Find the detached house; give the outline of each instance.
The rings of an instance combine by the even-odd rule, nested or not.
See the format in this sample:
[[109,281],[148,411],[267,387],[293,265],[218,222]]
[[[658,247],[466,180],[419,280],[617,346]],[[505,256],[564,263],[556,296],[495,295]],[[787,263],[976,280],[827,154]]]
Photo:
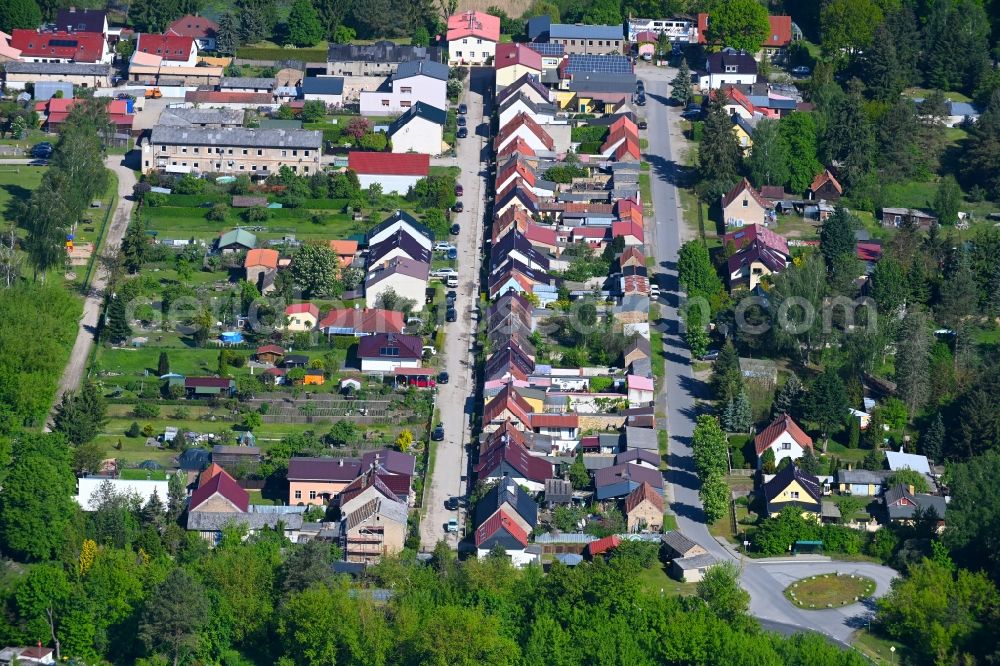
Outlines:
[[109,64],[112,60],[112,54],[109,50],[104,34],[97,32],[81,32],[61,30],[43,32],[38,30],[16,29],[10,34],[9,47],[20,52],[19,59],[22,63],[51,63],[64,64],[68,63]]
[[391,311],[379,308],[337,308],[329,311],[318,324],[320,331],[325,333],[329,336],[338,335],[344,335],[360,337],[377,333],[387,333],[402,334],[404,326],[403,312]]
[[816,176],[807,190],[806,195],[806,200],[815,200],[838,201],[843,194],[842,186],[829,170],[825,169],[822,173]]
[[642,483],[626,497],[624,504],[625,513],[627,520],[627,529],[629,533],[644,532],[660,532],[663,526],[664,502],[663,496],[647,483]]
[[725,85],[736,84],[750,85],[757,82],[758,66],[753,56],[744,51],[739,51],[730,48],[726,48],[721,51],[710,54],[706,61],[705,70],[698,74],[699,87],[703,90],[713,90],[718,89]]
[[198,487],[190,497],[187,512],[187,529],[197,533],[212,544],[218,543],[224,528],[229,525],[243,526],[251,535],[265,528],[274,529],[281,525],[286,533],[295,533],[302,527],[302,514],[267,511],[255,511],[255,506],[249,504],[249,494],[220,466],[214,463],[200,473]]
[[393,115],[404,112],[418,102],[423,102],[437,108],[447,108],[447,95],[448,67],[442,63],[430,60],[413,60],[399,64],[396,70],[377,90],[360,92],[360,114],[380,116]]
[[361,470],[361,464],[357,459],[337,458],[293,457],[289,459],[287,477],[289,487],[288,506],[304,505],[325,506],[332,500],[358,476]]
[[754,187],[744,178],[739,182],[721,199],[721,206],[726,226],[741,226],[753,224],[766,224],[770,205]]
[[896,485],[886,490],[882,500],[886,519],[892,523],[912,525],[920,515],[928,520],[932,515],[936,520],[937,531],[943,529],[947,506],[946,498],[939,496],[914,492],[913,486]]
[[493,63],[500,38],[500,18],[480,11],[466,11],[448,17],[446,40],[448,44],[448,64],[453,66],[458,65],[487,65]]
[[740,234],[748,230],[756,230],[755,234],[745,236],[749,239],[738,245],[738,250],[729,256],[727,265],[728,269],[728,281],[730,289],[744,287],[752,290],[767,276],[782,272],[792,260],[788,250],[787,241],[781,236],[759,225],[751,225],[726,235],[726,239]]
[[422,339],[418,336],[389,333],[378,333],[361,338],[358,347],[358,356],[361,362],[361,372],[390,373],[401,368],[420,368],[422,358]]
[[755,437],[755,448],[760,466],[764,453],[769,449],[774,453],[776,466],[783,458],[789,458],[793,461],[800,459],[806,448],[813,449],[813,441],[788,414],[782,414]]
[[777,473],[771,480],[764,484],[763,493],[766,503],[767,516],[777,516],[786,507],[797,507],[804,514],[821,515],[821,487],[819,481],[816,477],[805,472],[792,463],[788,465]]
[[380,307],[382,303],[382,296],[386,291],[392,290],[399,296],[412,300],[418,304],[424,301],[429,274],[429,265],[424,262],[411,259],[407,257],[397,257],[370,269],[365,282],[365,295],[367,307],[371,308]]
[[479,557],[486,557],[495,546],[501,546],[511,558],[513,564],[520,567],[538,560],[538,555],[527,551],[529,541],[529,537],[537,523],[537,505],[531,497],[510,478],[504,477],[481,498],[474,509],[474,541]]
[[247,252],[244,264],[245,280],[255,285],[261,294],[266,294],[274,290],[274,279],[278,266],[279,254],[277,250],[269,249],[252,249]]
[[311,303],[300,303],[287,306],[284,311],[285,323],[284,328],[289,331],[296,332],[308,332],[315,329],[319,318],[319,312],[317,306]]
[[429,176],[429,155],[414,153],[401,154],[352,151],[348,153],[348,168],[356,172],[362,189],[366,189],[372,184],[377,183],[381,185],[384,193],[404,195],[421,179]]
[[397,44],[386,39],[369,44],[330,44],[328,48],[326,74],[356,77],[373,76],[387,76],[393,73],[399,65],[406,62],[428,60],[441,62],[441,49],[434,46],[416,46]]
[[167,26],[166,34],[193,38],[198,49],[204,51],[214,51],[216,47],[217,32],[219,27],[217,23],[205,17],[192,15],[189,14],[177,19]]
[[417,102],[391,124],[388,131],[393,153],[422,153],[437,157],[442,151],[444,126],[447,120],[447,111],[422,102]]
[[157,56],[161,59],[159,66],[164,67],[195,67],[197,63],[198,49],[193,37],[174,34],[154,34],[145,33],[137,35],[133,61],[136,54],[145,54]]

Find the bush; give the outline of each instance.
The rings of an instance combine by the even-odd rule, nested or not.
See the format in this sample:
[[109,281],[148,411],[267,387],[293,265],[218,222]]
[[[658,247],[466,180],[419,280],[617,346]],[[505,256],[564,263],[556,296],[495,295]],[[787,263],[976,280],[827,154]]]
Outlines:
[[229,208],[226,204],[218,203],[213,205],[206,215],[207,220],[220,222],[225,221]]
[[133,409],[133,416],[137,418],[157,418],[160,413],[160,409],[157,405],[147,402],[138,402]]
[[141,429],[138,423],[133,421],[129,427],[125,432],[125,436],[132,438],[138,438],[141,434]]
[[605,392],[613,385],[614,381],[612,378],[608,377],[599,376],[597,377],[592,377],[589,381],[589,385],[591,393],[601,393]]
[[154,208],[166,205],[167,201],[166,195],[158,192],[150,192],[145,195],[143,200],[146,205]]
[[262,222],[267,220],[270,216],[269,209],[261,206],[254,206],[244,211],[242,215],[245,221],[250,222]]
[[144,437],[153,437],[156,432],[152,424],[146,424],[143,428],[141,432]]

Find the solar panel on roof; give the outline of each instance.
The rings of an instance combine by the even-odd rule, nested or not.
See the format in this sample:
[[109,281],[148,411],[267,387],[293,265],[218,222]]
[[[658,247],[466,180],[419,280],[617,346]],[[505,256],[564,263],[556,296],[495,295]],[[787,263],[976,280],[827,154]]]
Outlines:
[[569,73],[582,72],[620,74],[632,73],[632,67],[628,58],[623,56],[613,56],[590,54],[571,54],[566,69]]
[[561,55],[564,51],[564,46],[565,45],[545,42],[540,43],[532,43],[528,44],[528,47],[533,50],[542,55],[552,55],[550,56]]

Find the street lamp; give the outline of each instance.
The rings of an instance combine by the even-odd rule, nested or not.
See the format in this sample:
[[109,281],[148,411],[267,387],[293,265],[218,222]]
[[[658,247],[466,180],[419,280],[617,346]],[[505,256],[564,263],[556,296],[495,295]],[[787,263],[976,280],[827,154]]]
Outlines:
[[889,663],[894,664],[894,654],[896,650],[895,646],[890,646],[891,659]]

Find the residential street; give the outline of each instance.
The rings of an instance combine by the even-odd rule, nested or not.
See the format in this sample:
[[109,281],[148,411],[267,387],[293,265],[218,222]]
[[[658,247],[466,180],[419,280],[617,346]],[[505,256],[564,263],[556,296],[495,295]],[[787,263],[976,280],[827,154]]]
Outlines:
[[[676,265],[683,229],[677,189],[674,184],[678,156],[671,152],[671,139],[680,138],[679,108],[667,105],[670,92],[669,81],[677,74],[674,68],[638,67],[637,73],[646,83],[648,103],[644,111],[649,127],[649,146],[645,159],[650,163],[652,195],[656,220],[653,246],[661,290],[661,320],[655,324],[663,334],[666,371],[664,393],[669,441],[668,501],[676,517],[679,530],[721,559],[734,558],[734,554],[712,537],[708,530],[698,495],[699,482],[695,474],[691,449],[694,421],[698,413],[697,400],[707,398],[707,387],[693,377],[690,354],[684,342],[678,315],[679,294]],[[811,575],[836,571],[867,575],[878,582],[876,596],[886,593],[895,570],[872,563],[797,561],[759,563],[743,559],[742,585],[752,596],[751,613],[767,622],[815,630],[844,642],[865,621],[860,618],[870,611],[859,604],[836,610],[806,611],[796,609],[783,597],[783,590],[793,580]]]
[[[67,391],[75,390],[80,384],[85,374],[97,328],[107,280],[107,274],[99,263],[92,278],[90,289],[86,296],[77,336],[69,360],[59,384],[53,407],[59,403],[63,394]],[[124,164],[127,157],[112,155],[106,158],[106,166],[115,172],[118,179],[118,194],[116,210],[107,229],[101,253],[104,257],[118,250],[130,220],[133,204],[133,188],[136,182],[135,172]]]
[[469,137],[458,140],[457,158],[434,161],[439,164],[460,166],[461,172],[458,181],[464,188],[464,211],[453,217],[462,227],[455,242],[459,251],[458,267],[459,275],[456,304],[457,322],[445,322],[443,311],[439,324],[446,327],[447,334],[443,368],[449,373],[450,383],[438,386],[436,403],[445,432],[445,440],[436,443],[436,455],[430,475],[430,488],[426,496],[427,508],[420,525],[421,549],[428,552],[443,538],[454,548],[458,547],[461,533],[446,534],[445,525],[451,518],[457,518],[461,526],[464,522],[464,508],[458,512],[446,510],[444,504],[449,497],[465,495],[467,489],[463,478],[467,465],[465,445],[469,440],[469,421],[475,388],[473,348],[478,320],[474,314],[477,300],[481,241],[486,189],[483,158],[489,149],[488,132],[489,114],[484,112],[484,93],[491,78],[492,70],[473,70],[470,76],[473,92],[467,92],[461,101],[468,105]]

